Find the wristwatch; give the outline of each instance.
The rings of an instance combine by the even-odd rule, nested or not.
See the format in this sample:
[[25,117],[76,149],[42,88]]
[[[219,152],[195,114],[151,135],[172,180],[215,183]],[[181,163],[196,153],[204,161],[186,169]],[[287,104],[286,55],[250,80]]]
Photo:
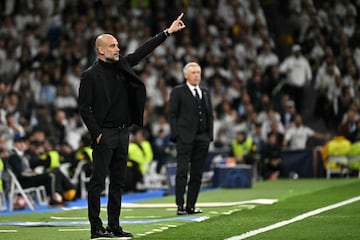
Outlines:
[[168,32],[168,28],[167,28],[163,31],[164,33],[168,38],[171,34]]

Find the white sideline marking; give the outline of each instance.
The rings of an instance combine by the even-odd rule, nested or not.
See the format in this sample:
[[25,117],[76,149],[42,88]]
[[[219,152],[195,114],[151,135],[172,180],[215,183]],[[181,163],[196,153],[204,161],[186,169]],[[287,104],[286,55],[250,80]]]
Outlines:
[[355,197],[338,203],[321,208],[311,211],[305,213],[297,216],[289,220],[282,221],[265,227],[250,231],[240,235],[231,237],[224,240],[240,240],[260,234],[274,229],[279,228],[292,223],[303,220],[307,218],[327,211],[347,205],[353,203],[357,201],[360,201],[360,196]]
[[199,222],[200,222],[210,219],[209,217],[205,216],[201,217],[200,217],[194,220],[194,221]]
[[19,232],[17,230],[0,230],[0,233],[12,233]]
[[59,220],[84,220],[88,218],[84,217],[65,217],[51,216],[50,219]]
[[[198,207],[223,207],[240,205],[249,204],[257,204],[270,205],[275,203],[279,200],[275,199],[256,199],[252,200],[235,202],[204,202],[202,203],[200,202],[195,205]],[[173,203],[147,203],[149,204],[143,203],[123,203],[121,208],[173,208],[178,207]]]
[[177,225],[166,225],[169,227],[177,227]]
[[161,218],[161,216],[124,216],[124,219],[145,219],[143,218],[147,219],[150,219]]
[[84,231],[90,231],[90,228],[84,228],[86,229],[82,228],[80,229],[58,229],[58,231],[63,232],[69,232]]
[[[270,205],[275,203],[279,200],[275,199],[256,199],[252,200],[236,202],[208,202],[200,203],[202,202],[196,203],[197,207],[226,207],[239,205],[248,204],[255,204]],[[174,203],[148,203],[150,204],[142,203],[122,203],[122,212],[125,211],[130,211],[134,210],[130,208],[177,208],[176,204]],[[67,211],[88,208],[86,207],[65,207],[61,209]],[[102,207],[101,211],[107,212],[107,207]]]

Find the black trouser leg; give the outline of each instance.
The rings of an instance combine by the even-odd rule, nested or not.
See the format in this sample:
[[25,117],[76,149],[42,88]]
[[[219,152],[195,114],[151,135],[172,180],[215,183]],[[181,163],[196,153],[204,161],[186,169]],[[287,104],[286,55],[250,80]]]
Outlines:
[[107,211],[108,215],[108,225],[112,228],[116,228],[120,225],[119,220],[121,209],[122,193],[125,187],[126,170],[127,166],[128,154],[128,148],[129,134],[127,130],[121,131],[120,136],[120,143],[114,151],[114,153],[110,163],[110,181],[108,201]]
[[195,207],[195,204],[197,200],[201,185],[202,178],[203,172],[204,164],[207,158],[209,144],[206,142],[195,142],[194,145],[194,151],[192,152],[192,156],[190,162],[190,177],[188,185],[187,202],[186,207],[191,208]]
[[191,155],[192,149],[192,145],[190,144],[180,143],[180,142],[176,144],[177,154],[177,165],[176,172],[175,187],[175,191],[176,203],[179,207],[184,205],[184,196],[186,188],[188,175],[188,171]]
[[51,174],[47,173],[42,173],[44,174],[41,174],[33,176],[24,177],[18,180],[23,188],[33,187],[37,187],[43,185],[44,185],[47,195],[50,199],[53,199],[54,195],[55,187],[55,176]]
[[95,146],[93,152],[93,173],[88,186],[88,215],[92,230],[102,227],[102,222],[100,218],[100,200],[101,194],[105,188],[105,179],[109,174],[110,180],[107,211],[108,209],[108,225],[114,227],[118,227],[121,208],[121,195],[124,188],[126,168],[126,166],[128,155],[129,133],[128,129],[122,129],[114,128],[110,129],[103,129],[103,135],[100,143]]
[[103,145],[98,145],[94,147],[93,154],[93,160],[94,170],[89,182],[88,189],[88,215],[90,223],[92,229],[97,229],[102,227],[102,222],[100,218],[100,200],[101,194],[105,188],[105,179],[108,173],[108,167],[112,154],[112,150],[107,147]]
[[[194,207],[198,196],[201,184],[203,170],[204,164],[207,158],[209,143],[210,142],[209,138],[205,133],[196,137],[193,143],[184,143],[178,142],[176,148],[177,146],[177,158],[176,181],[176,187],[175,191],[176,199],[176,204],[179,206],[183,206],[185,202],[184,199],[184,195],[186,190],[186,186],[188,186],[187,201],[186,200],[187,207]],[[187,183],[188,179],[189,163],[190,165],[190,176],[189,183]]]

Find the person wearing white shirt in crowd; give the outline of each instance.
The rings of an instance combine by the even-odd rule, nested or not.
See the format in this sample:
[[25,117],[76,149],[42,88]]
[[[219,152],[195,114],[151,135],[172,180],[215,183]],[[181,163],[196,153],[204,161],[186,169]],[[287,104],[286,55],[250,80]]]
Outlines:
[[300,45],[292,45],[292,55],[287,57],[280,65],[279,69],[281,73],[286,74],[286,80],[284,88],[285,92],[291,96],[293,96],[298,110],[301,114],[302,109],[302,105],[304,89],[306,85],[310,83],[312,79],[312,73],[311,68],[309,62],[301,53],[301,49]]
[[335,58],[330,57],[323,62],[316,75],[314,88],[319,92],[323,91],[324,89],[326,93],[326,91],[329,86],[330,85],[334,83],[335,81],[336,76],[342,75],[339,69],[339,68],[335,63]]
[[329,117],[329,113],[326,110],[334,99],[328,98],[327,93],[328,95],[329,88],[337,84],[335,79],[342,75],[341,74],[339,68],[336,66],[334,57],[327,57],[319,69],[316,74],[314,89],[316,90],[316,100],[314,114],[317,117],[323,118],[327,122]]
[[290,128],[285,131],[285,134],[283,142],[283,146],[285,149],[294,150],[301,150],[306,149],[308,139],[313,137],[314,138],[325,140],[329,138],[329,134],[324,134],[316,132],[312,129],[309,127],[304,125],[302,120],[302,116],[300,114],[296,114],[295,116],[294,123]]
[[279,132],[284,133],[284,126],[281,121],[281,117],[280,114],[271,107],[269,107],[265,112],[267,113],[262,115],[259,114],[258,121],[262,123],[261,132],[262,137],[263,139],[267,139],[268,134],[271,130],[271,125],[276,124],[279,131]]
[[260,66],[263,73],[269,66],[277,65],[279,63],[279,59],[277,55],[272,51],[272,48],[270,42],[266,41],[268,42],[264,42],[263,47],[261,52],[258,56],[257,58],[257,62],[258,66]]

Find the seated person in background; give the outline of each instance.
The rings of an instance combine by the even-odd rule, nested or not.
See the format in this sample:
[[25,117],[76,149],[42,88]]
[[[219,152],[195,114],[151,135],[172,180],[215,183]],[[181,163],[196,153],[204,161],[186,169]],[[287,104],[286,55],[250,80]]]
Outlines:
[[[66,163],[71,165],[71,163],[73,160],[73,156],[75,151],[72,146],[68,142],[64,141],[56,145],[57,152],[59,153],[60,157],[60,163],[62,164],[66,164]],[[69,175],[69,173],[65,173],[68,175]]]
[[51,171],[51,170],[59,168],[61,164],[61,157],[59,153],[55,148],[56,142],[55,144],[54,139],[47,139],[44,143],[44,150],[45,150],[40,156],[40,160],[42,160],[38,162],[38,165],[44,166],[46,170],[47,171]]
[[8,151],[5,145],[6,143],[6,139],[4,135],[0,135],[0,192],[1,192],[7,189],[3,185],[3,173],[5,166],[4,167],[5,162],[4,162],[8,156]]
[[156,173],[160,173],[163,166],[167,163],[174,159],[174,157],[172,153],[173,145],[171,141],[170,140],[170,134],[166,134],[166,133],[163,129],[159,129],[158,133],[155,137],[154,140],[154,154],[156,161],[157,159]]
[[230,147],[230,156],[235,157],[237,165],[238,164],[251,164],[251,166],[254,162],[254,159],[252,155],[255,149],[255,146],[252,139],[249,137],[247,137],[247,135],[245,131],[238,131],[235,136],[235,137],[232,141]]
[[48,198],[50,206],[63,206],[62,196],[56,191],[55,187],[57,184],[57,180],[55,174],[51,172],[38,173],[34,171],[30,168],[30,164],[24,153],[27,149],[27,140],[25,136],[15,135],[14,140],[13,147],[10,152],[8,157],[6,166],[12,170],[23,188],[35,187],[39,186],[44,185]]
[[148,171],[148,167],[149,163],[153,160],[153,150],[151,145],[149,141],[145,138],[144,133],[142,129],[138,129],[133,133],[131,140],[129,144],[127,168],[126,180],[125,187],[125,191],[137,191],[136,187],[137,183],[143,182],[143,178],[144,174]]
[[[338,132],[336,135],[321,148],[321,157],[322,155],[324,169],[327,169],[328,164],[330,164],[330,168],[334,170],[340,170],[348,167],[347,165],[347,161],[346,157],[348,154],[351,148],[352,143],[340,133]],[[344,156],[344,158],[343,162],[333,162],[328,163],[328,158],[331,156]]]
[[284,138],[284,134],[280,132],[278,128],[278,124],[276,123],[272,123],[271,125],[271,129],[266,138],[265,138],[266,140],[269,135],[270,134],[274,134],[276,135],[277,143],[278,145],[282,146]]
[[36,153],[32,152],[31,155],[32,156],[31,163],[31,168],[35,168],[41,166],[45,168],[44,172],[46,172],[54,174],[56,178],[56,182],[55,189],[58,194],[60,194],[61,198],[67,201],[71,201],[75,199],[76,195],[76,188],[71,182],[68,176],[67,176],[60,170],[61,158],[59,152],[55,148],[54,143],[50,140],[51,141],[46,141],[42,143],[36,143],[44,146],[39,146],[39,150]]
[[281,114],[281,121],[283,124],[285,129],[288,129],[292,124],[294,120],[295,116],[297,113],[295,105],[295,102],[292,100],[288,100],[286,104],[286,107]]
[[[77,185],[77,189],[80,190],[80,184],[81,178],[80,174],[78,176],[74,176],[75,172],[80,170],[81,171],[77,173],[80,173],[84,171],[86,177],[91,177],[93,171],[93,167],[92,160],[93,159],[92,152],[92,148],[90,147],[91,143],[90,137],[86,134],[81,136],[81,138],[79,142],[79,146],[77,150],[73,152],[70,162],[69,173],[69,175],[72,179],[77,177],[78,178],[76,182],[78,183]],[[78,191],[78,197],[80,197],[80,191]],[[83,163],[82,167],[79,163]],[[87,188],[87,183],[85,184],[86,188]],[[81,167],[81,169],[77,169],[77,168]]]
[[83,169],[85,172],[87,177],[90,177],[92,173],[93,169],[92,162],[92,148],[90,147],[91,143],[90,137],[87,135],[82,135],[81,139],[80,140],[78,149],[74,152],[74,157],[73,155],[70,170],[70,176],[74,176],[73,175],[80,161],[86,161],[85,165],[83,165]]
[[267,179],[271,180],[276,179],[280,177],[281,164],[282,160],[282,156],[281,151],[282,147],[281,145],[277,143],[277,137],[276,133],[269,133],[268,135],[268,139],[263,151],[262,152],[261,173],[262,176],[264,180],[268,180]]

